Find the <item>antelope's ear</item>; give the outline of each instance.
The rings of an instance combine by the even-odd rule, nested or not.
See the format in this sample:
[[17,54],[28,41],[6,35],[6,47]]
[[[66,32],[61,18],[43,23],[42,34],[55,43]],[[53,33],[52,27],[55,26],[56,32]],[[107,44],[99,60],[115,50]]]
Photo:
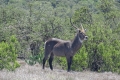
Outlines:
[[83,32],[81,31],[83,30],[79,30],[79,33]]
[[79,30],[79,33],[81,33],[81,30]]
[[83,27],[81,23],[81,30],[84,34],[85,33],[85,29]]
[[[84,30],[83,25],[81,30],[85,31]],[[82,25],[82,24],[81,23],[81,25]]]

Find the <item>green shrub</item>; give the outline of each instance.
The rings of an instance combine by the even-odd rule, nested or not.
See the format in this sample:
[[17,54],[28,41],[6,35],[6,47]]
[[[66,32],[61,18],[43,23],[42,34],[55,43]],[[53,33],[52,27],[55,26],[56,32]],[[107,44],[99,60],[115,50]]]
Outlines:
[[100,71],[109,71],[116,72],[120,73],[120,69],[119,71],[120,65],[120,61],[119,63],[120,59],[120,55],[119,51],[115,49],[116,48],[112,46],[114,45],[108,45],[110,46],[106,45],[104,45],[103,43],[98,45],[98,50],[101,54],[102,59],[102,63],[100,69]]
[[17,51],[18,51],[16,47],[16,46],[18,43],[15,37],[16,36],[11,36],[9,41],[7,42],[1,42],[0,45],[0,56],[1,54],[0,59],[0,68],[1,70],[5,68],[5,69],[12,70],[16,70],[14,69],[20,66],[16,60],[17,60]]

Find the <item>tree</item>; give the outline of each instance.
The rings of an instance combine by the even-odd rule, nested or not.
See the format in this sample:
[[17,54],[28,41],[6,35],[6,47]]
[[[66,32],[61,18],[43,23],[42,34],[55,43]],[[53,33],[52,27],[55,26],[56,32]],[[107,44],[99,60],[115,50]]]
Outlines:
[[115,1],[111,0],[112,1],[106,0],[101,0],[100,5],[99,3],[99,8],[102,13],[104,17],[105,21],[104,21],[106,25],[110,25],[111,27],[115,27],[113,26],[117,25],[118,21],[119,18],[120,20],[120,15],[119,17],[120,13],[119,11],[116,7],[118,6],[115,5]]

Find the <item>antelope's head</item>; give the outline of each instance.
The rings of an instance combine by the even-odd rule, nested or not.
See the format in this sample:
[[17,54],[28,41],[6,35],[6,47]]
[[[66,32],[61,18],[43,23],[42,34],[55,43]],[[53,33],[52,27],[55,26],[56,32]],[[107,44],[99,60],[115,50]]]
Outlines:
[[70,22],[73,27],[77,29],[77,34],[79,38],[81,41],[89,39],[88,38],[88,35],[87,37],[85,33],[86,31],[83,27],[81,23],[81,29],[80,29],[73,25],[72,21],[71,23],[71,19],[70,17]]
[[77,35],[79,36],[80,40],[83,40],[81,41],[86,40],[88,39],[88,35],[87,37],[85,33],[86,31],[83,27],[81,23],[81,25],[82,29],[77,29]]

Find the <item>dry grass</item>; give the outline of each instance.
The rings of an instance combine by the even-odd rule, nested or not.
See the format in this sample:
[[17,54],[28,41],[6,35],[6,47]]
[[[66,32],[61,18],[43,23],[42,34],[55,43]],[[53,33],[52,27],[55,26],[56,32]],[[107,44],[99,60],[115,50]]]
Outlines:
[[80,72],[68,72],[63,70],[55,69],[52,71],[48,68],[47,67],[44,71],[41,66],[42,65],[37,64],[33,66],[30,66],[25,63],[26,62],[20,61],[19,62],[22,66],[19,68],[15,70],[17,71],[11,72],[4,70],[0,72],[0,80],[120,80],[120,75],[110,72],[99,73],[95,72],[86,71]]

